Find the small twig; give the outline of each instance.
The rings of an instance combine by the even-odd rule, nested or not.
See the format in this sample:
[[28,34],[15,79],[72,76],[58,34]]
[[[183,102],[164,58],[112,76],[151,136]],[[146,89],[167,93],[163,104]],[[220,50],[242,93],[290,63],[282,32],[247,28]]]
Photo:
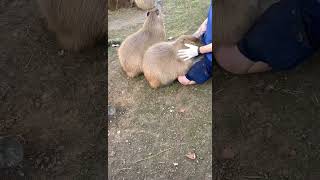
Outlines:
[[314,94],[314,98],[317,104],[319,104],[319,102],[316,94]]
[[33,55],[32,53],[27,63],[24,68],[27,68],[30,63],[33,56]]
[[223,88],[221,89],[216,92],[215,91],[215,95],[216,95],[223,91],[224,89]]
[[129,167],[131,168],[123,168],[118,170],[119,172],[125,170],[131,170],[133,168]]
[[174,148],[172,147],[170,148],[169,148],[165,150],[161,151],[158,153],[154,155],[152,155],[146,158],[142,159],[139,160],[133,163],[134,164],[147,160],[157,156],[172,149]]
[[252,179],[261,179],[265,177],[260,176],[242,176],[243,178]]

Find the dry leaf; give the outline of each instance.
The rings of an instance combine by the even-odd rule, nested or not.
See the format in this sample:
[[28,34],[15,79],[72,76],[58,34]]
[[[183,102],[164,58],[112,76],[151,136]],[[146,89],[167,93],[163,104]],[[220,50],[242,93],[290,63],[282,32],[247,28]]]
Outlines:
[[190,153],[186,154],[186,158],[187,157],[192,160],[195,160],[196,158],[196,154],[193,152],[188,152]]

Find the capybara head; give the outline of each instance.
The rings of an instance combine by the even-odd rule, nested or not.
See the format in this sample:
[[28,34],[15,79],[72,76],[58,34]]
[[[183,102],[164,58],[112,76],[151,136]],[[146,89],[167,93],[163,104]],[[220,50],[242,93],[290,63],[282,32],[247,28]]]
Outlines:
[[181,35],[175,42],[175,46],[177,49],[186,48],[188,48],[183,44],[190,44],[198,46],[202,45],[201,44],[199,39],[191,35]]
[[135,4],[138,5],[136,6],[144,10],[148,10],[154,8],[155,4],[155,0],[135,0]]
[[147,30],[152,30],[157,28],[161,28],[161,29],[165,28],[163,26],[163,20],[162,15],[159,10],[158,8],[154,8],[151,10],[147,11],[147,19],[145,20],[143,28]]

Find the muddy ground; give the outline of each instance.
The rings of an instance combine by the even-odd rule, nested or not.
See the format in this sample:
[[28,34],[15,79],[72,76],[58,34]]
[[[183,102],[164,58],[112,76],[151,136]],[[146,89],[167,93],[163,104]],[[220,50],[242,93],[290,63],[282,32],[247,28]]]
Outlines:
[[[149,180],[188,179],[212,179],[212,85],[211,80],[202,86],[182,87],[177,81],[170,86],[155,90],[151,89],[142,75],[129,80],[121,69],[117,55],[117,48],[108,47],[108,104],[116,107],[116,113],[108,120],[108,179],[117,180],[136,180],[145,179]],[[168,37],[175,37],[185,33],[191,34],[205,18],[209,1],[178,0],[178,1],[164,1],[165,22]],[[141,27],[146,13],[135,8],[130,9],[122,9],[108,14],[108,39],[118,38],[123,39]],[[189,160],[185,155],[190,152],[195,152],[196,160]],[[190,26],[189,22],[193,22],[195,26]]]
[[28,179],[36,177],[42,179],[106,179],[106,138],[105,118],[106,104],[106,47],[100,46],[78,54],[60,50],[53,35],[47,32],[34,1],[28,0],[0,0],[0,7],[0,112],[0,135],[14,135],[24,145],[25,155],[23,162],[16,168],[0,170],[0,179]]

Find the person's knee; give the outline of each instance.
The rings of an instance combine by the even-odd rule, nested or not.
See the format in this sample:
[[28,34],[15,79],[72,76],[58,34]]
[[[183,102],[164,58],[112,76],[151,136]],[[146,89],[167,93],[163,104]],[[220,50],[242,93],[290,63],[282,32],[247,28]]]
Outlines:
[[232,55],[229,54],[233,52],[231,52],[226,49],[225,49],[221,51],[217,51],[215,54],[215,57],[216,61],[220,67],[224,69],[226,71],[230,73],[239,75],[243,74],[247,74],[249,67],[248,65],[245,66],[241,63],[236,61]]
[[225,70],[233,74],[237,74],[238,75],[254,73],[263,72],[270,70],[271,68],[269,65],[261,61],[256,62],[249,59],[241,53],[237,46],[233,46],[235,47],[224,47],[218,48],[216,52],[215,53],[215,57],[218,64]]

